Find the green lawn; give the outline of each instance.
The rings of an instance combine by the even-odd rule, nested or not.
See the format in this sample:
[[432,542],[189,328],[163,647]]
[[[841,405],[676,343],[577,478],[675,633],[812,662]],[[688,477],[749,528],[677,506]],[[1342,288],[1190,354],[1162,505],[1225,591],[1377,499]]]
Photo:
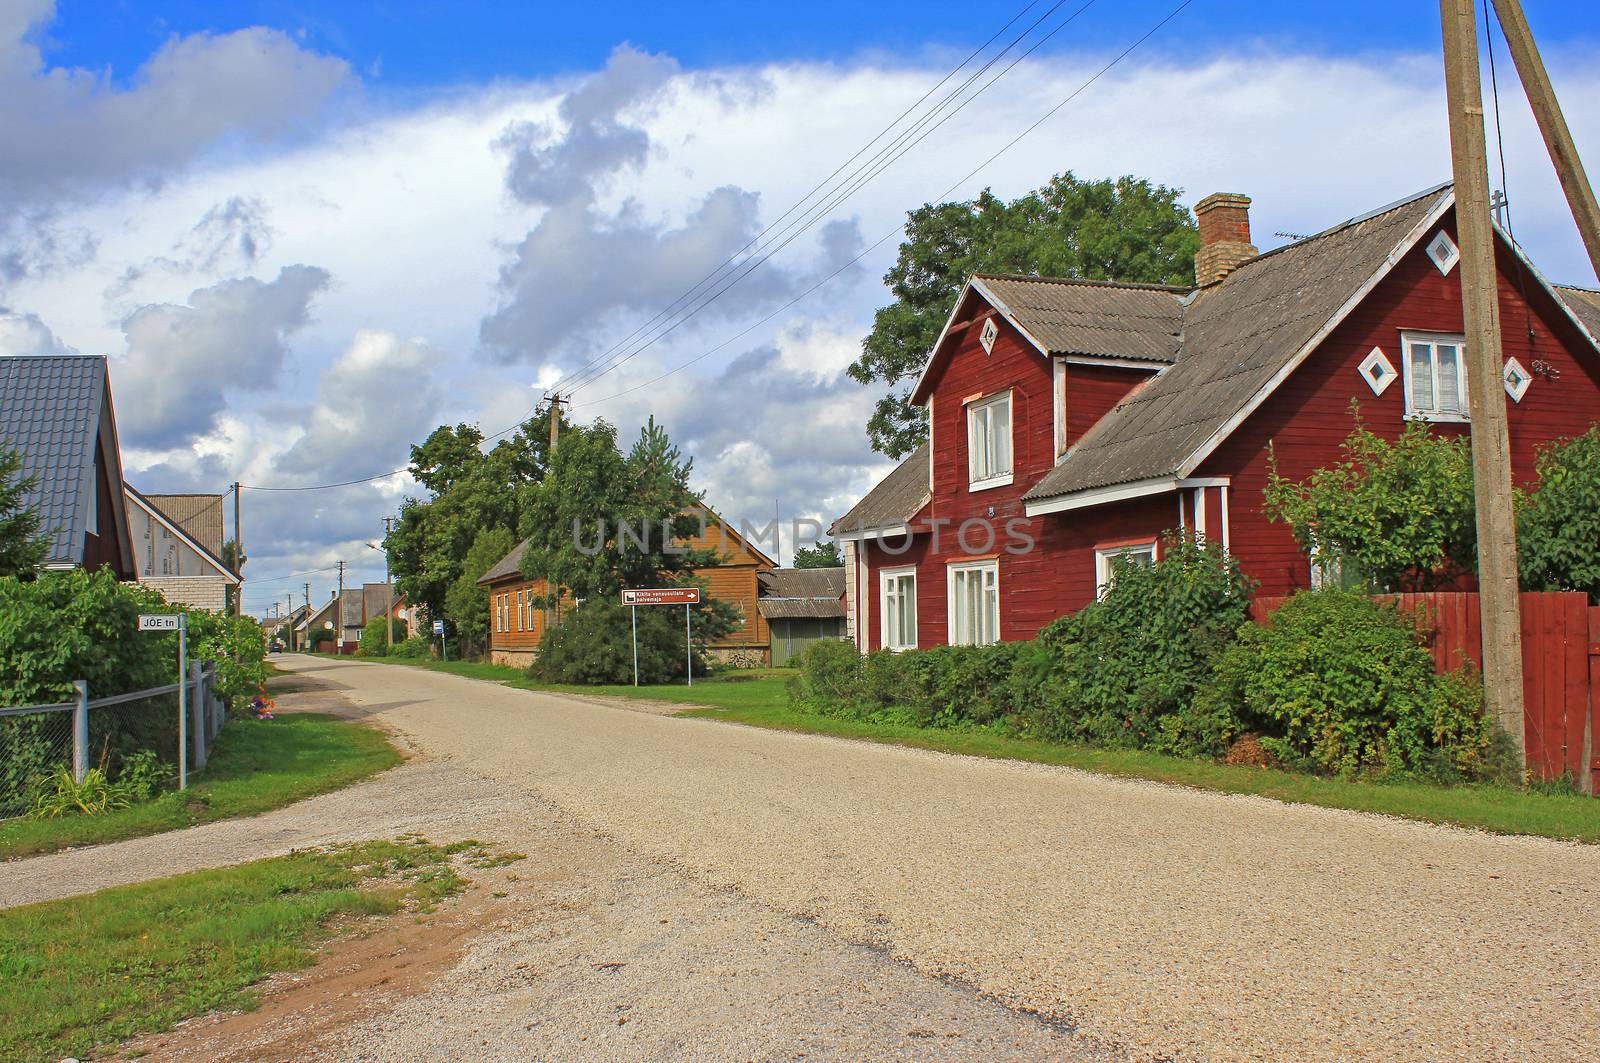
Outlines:
[[785,684],[794,671],[782,669],[725,675],[698,682],[691,688],[681,685],[634,688],[630,686],[576,687],[541,684],[525,678],[521,670],[480,663],[405,662],[472,678],[493,680],[528,689],[621,696],[694,705],[687,715],[768,728],[881,742],[944,752],[1068,766],[1102,774],[1156,781],[1229,793],[1252,794],[1284,801],[1384,814],[1509,834],[1524,834],[1600,844],[1600,800],[1580,795],[1521,790],[1499,786],[1444,787],[1428,784],[1349,781],[1133,751],[1110,750],[1010,737],[991,732],[927,729],[901,724],[840,719],[796,710],[789,705]]
[[[274,721],[230,720],[219,735],[205,771],[191,775],[188,792],[168,792],[151,801],[127,809],[96,816],[74,816],[51,819],[14,819],[0,823],[0,860],[78,846],[152,834],[229,817],[258,814],[310,796],[338,789],[399,763],[401,755],[380,732],[360,724],[323,714],[283,713]],[[292,677],[273,684],[292,684]]]
[[255,1001],[250,987],[271,973],[308,966],[314,946],[329,936],[331,921],[387,914],[403,907],[421,911],[463,886],[450,863],[451,854],[467,850],[469,860],[483,852],[476,842],[441,848],[415,838],[296,853],[219,870],[197,872],[65,899],[0,911],[0,1051],[0,1059],[49,1061],[82,1056],[138,1035],[169,1029],[180,1020],[220,1008],[249,1008]]

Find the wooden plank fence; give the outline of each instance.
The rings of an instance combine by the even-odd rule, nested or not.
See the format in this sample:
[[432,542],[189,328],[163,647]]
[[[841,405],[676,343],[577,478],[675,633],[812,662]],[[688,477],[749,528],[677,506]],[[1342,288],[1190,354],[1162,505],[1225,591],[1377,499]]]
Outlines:
[[[1520,595],[1524,665],[1525,743],[1527,767],[1541,778],[1552,779],[1569,773],[1583,792],[1594,794],[1600,773],[1600,750],[1595,749],[1600,733],[1600,607],[1589,606],[1583,593],[1528,592]],[[1482,654],[1479,595],[1471,592],[1428,592],[1377,596],[1382,601],[1397,601],[1404,610],[1418,613],[1427,626],[1437,671],[1458,669],[1465,660],[1481,667]],[[1261,623],[1285,601],[1286,597],[1263,597],[1252,602],[1252,618]]]

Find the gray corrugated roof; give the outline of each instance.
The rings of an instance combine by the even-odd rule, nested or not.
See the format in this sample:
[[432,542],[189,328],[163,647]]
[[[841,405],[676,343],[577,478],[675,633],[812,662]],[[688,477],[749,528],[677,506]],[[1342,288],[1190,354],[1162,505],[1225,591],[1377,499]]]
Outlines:
[[1450,191],[1433,190],[1244,263],[1223,281],[1199,290],[1184,305],[1182,348],[1174,365],[1137,389],[1086,433],[1063,460],[1023,497],[1034,500],[1177,474],[1182,465],[1248,403],[1379,269],[1399,244]]
[[1593,336],[1600,338],[1600,291],[1563,285],[1553,285],[1556,293]]
[[1186,290],[1168,287],[1065,279],[980,274],[973,277],[1000,300],[1009,314],[1052,354],[1124,358],[1170,364],[1177,356],[1181,326],[1181,299]]
[[515,546],[513,550],[483,573],[475,582],[479,584],[486,584],[520,573],[520,563],[529,545],[529,539],[524,539]]
[[[0,357],[0,442],[17,450],[21,457],[21,476],[37,480],[26,501],[40,516],[42,530],[51,540],[47,564],[79,564],[94,485],[94,463],[107,377],[106,358],[98,355],[36,355]],[[112,526],[113,514],[101,514],[106,527]]]
[[835,534],[901,526],[908,523],[929,499],[929,443],[923,443],[851,509],[834,523]]
[[842,603],[836,598],[763,598],[758,601],[757,606],[760,615],[769,620],[808,619],[833,619],[842,618],[846,615]]
[[220,558],[224,544],[223,496],[214,494],[142,494],[144,500],[156,507],[194,540],[205,547],[212,554]]
[[837,599],[845,593],[845,569],[841,566],[809,569],[785,568],[774,569],[758,574],[762,594],[776,598],[826,598]]

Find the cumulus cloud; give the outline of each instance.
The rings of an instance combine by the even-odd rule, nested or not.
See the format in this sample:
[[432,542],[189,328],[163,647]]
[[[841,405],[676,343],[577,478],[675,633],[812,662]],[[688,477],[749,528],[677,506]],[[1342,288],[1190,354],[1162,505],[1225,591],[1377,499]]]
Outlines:
[[[730,183],[703,194],[678,224],[651,220],[637,199],[628,196],[613,213],[596,206],[602,188],[645,163],[653,146],[647,130],[626,120],[655,103],[679,73],[675,61],[623,46],[614,51],[605,69],[565,96],[558,110],[567,127],[557,135],[547,123],[513,122],[496,142],[509,156],[505,185],[515,200],[547,209],[499,271],[500,305],[480,324],[480,342],[501,360],[545,364],[571,354],[594,357],[610,337],[622,335],[614,320],[618,311],[634,317],[673,302],[690,286],[748,248],[760,232],[760,196]],[[716,320],[757,312],[815,280],[812,272],[775,266],[754,271],[739,287],[738,299],[708,302],[708,318]],[[855,219],[839,219],[822,226],[818,237],[823,275],[849,262],[862,244]],[[711,94],[728,106],[727,92],[714,85]],[[720,284],[711,284],[699,298],[716,291]]]
[[106,72],[48,66],[34,40],[55,15],[51,0],[15,0],[0,7],[0,129],[0,201],[14,208],[136,177],[157,177],[228,135],[269,140],[293,132],[322,105],[349,73],[343,60],[307,51],[279,31],[256,27],[223,34],[200,33],[172,37],[133,74],[126,89],[114,85]]
[[303,265],[285,266],[273,281],[245,278],[225,281],[192,292],[186,305],[154,304],[139,308],[122,322],[128,355],[117,368],[119,417],[125,437],[137,446],[180,446],[214,429],[218,417],[228,408],[228,391],[261,391],[277,385],[286,356],[288,337],[309,322],[311,300],[329,286],[330,276],[324,269]]
[[61,341],[54,333],[36,314],[19,312],[0,306],[0,355],[21,355],[75,353],[73,349]]
[[141,281],[154,274],[182,275],[197,273],[215,276],[248,270],[256,266],[272,245],[275,231],[267,219],[267,206],[258,198],[235,195],[210,207],[191,229],[175,242],[167,252],[126,268],[121,276],[107,291],[108,298],[114,299],[127,294]]
[[370,465],[388,466],[432,428],[443,394],[431,375],[445,356],[422,339],[403,339],[391,331],[366,329],[357,332],[349,346],[320,377],[318,395],[303,436],[275,463],[280,471],[298,479],[355,478],[384,470]]

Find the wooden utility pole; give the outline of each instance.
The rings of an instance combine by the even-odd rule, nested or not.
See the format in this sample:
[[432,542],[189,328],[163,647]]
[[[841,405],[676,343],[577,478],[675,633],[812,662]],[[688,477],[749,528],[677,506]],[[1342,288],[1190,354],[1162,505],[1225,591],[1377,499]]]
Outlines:
[[1488,710],[1506,730],[1520,752],[1524,746],[1523,683],[1519,589],[1510,458],[1499,319],[1498,274],[1490,211],[1485,134],[1474,6],[1474,0],[1441,0],[1441,17],[1460,258],[1458,269],[1462,293],[1474,478],[1485,692]]
[[387,516],[383,518],[385,529],[385,536],[383,542],[383,551],[385,556],[386,614],[386,646],[392,649],[394,644],[393,635],[393,592],[392,579],[389,562],[389,554],[387,539],[397,518]]
[[1600,208],[1528,25],[1519,0],[1494,0],[1495,10],[1521,81],[1595,272],[1600,279]]
[[551,395],[550,402],[549,454],[547,456],[547,465],[551,461],[558,441],[560,421],[560,410],[564,401],[557,392]]
[[233,486],[235,529],[235,546],[234,555],[235,573],[239,580],[235,596],[235,617],[242,616],[242,605],[243,587],[242,570],[244,563],[244,556],[242,542],[240,488],[240,484],[237,480]]

